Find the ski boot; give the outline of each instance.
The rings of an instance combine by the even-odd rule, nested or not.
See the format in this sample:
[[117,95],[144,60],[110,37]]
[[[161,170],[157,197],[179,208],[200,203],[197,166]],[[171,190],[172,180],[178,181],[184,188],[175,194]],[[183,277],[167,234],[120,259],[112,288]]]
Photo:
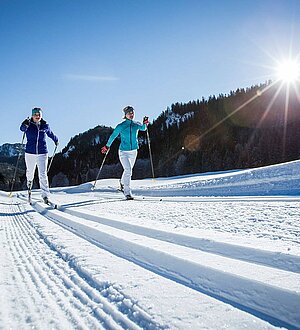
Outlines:
[[118,190],[119,190],[119,191],[124,193],[124,186],[121,182],[120,180],[120,186]]
[[46,196],[42,198],[44,199],[43,200],[45,204],[49,205],[49,200],[47,196]]
[[133,196],[129,195],[127,195],[125,196],[126,200],[133,200],[134,199]]
[[32,204],[31,196],[32,188],[32,181],[28,181],[27,185],[28,191],[28,201],[31,206]]

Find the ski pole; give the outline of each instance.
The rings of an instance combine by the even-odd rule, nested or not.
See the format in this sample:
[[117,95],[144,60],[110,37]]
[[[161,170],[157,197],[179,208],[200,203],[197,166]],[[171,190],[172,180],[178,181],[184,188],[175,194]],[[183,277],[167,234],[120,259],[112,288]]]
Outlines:
[[54,149],[53,154],[50,161],[47,171],[48,174],[53,161],[53,159],[55,155],[57,148],[58,145],[56,144]]
[[102,162],[97,175],[94,183],[92,187],[92,190],[94,190],[98,179],[102,170],[104,164],[109,151],[109,149],[105,154]]
[[147,136],[147,140],[149,151],[150,160],[152,172],[152,176],[154,180],[155,177],[154,172],[154,169],[152,157],[151,147],[149,133],[148,128],[146,131]]
[[11,189],[9,195],[9,197],[12,197],[12,193],[16,177],[16,175],[18,167],[19,162],[23,149],[23,145],[26,132],[27,131],[24,131],[21,142],[21,148],[19,152],[16,165],[13,178],[12,181]]

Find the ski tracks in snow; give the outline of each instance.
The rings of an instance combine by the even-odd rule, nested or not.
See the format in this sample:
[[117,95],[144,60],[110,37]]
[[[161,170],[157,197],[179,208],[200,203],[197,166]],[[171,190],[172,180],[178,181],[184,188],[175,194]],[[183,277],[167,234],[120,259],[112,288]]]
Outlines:
[[34,203],[35,210],[54,222],[92,243],[120,257],[130,261],[155,273],[215,298],[223,302],[228,302],[232,305],[277,325],[291,327],[300,327],[300,317],[299,313],[300,299],[299,285],[300,279],[299,257],[291,255],[238,246],[215,241],[209,241],[190,236],[176,235],[171,233],[121,222],[116,220],[108,219],[69,208],[60,207],[58,211],[43,207],[40,203]]
[[[139,312],[139,323],[143,312],[136,309],[132,310],[129,303],[125,301],[126,307],[122,306],[122,296],[114,287],[115,294],[120,296],[118,305],[106,298],[108,289],[105,285],[101,288],[94,288],[81,274],[71,267],[58,255],[57,251],[53,250],[30,224],[28,213],[20,204],[6,204],[7,212],[1,222],[1,228],[0,232],[3,237],[1,248],[5,250],[5,268],[14,267],[8,274],[14,274],[10,279],[8,275],[0,281],[2,281],[18,287],[3,295],[10,296],[17,292],[17,296],[10,300],[10,305],[2,302],[1,318],[8,321],[3,323],[8,324],[13,320],[19,324],[19,328],[26,329],[31,329],[33,324],[36,328],[68,329],[142,329],[135,321],[134,316]],[[149,321],[145,312],[145,319],[150,329],[160,328]],[[119,311],[121,305],[124,311]]]

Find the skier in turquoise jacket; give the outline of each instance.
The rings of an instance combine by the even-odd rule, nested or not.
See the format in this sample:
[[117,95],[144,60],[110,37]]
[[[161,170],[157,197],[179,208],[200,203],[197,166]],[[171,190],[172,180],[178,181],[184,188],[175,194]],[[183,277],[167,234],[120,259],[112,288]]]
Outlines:
[[114,130],[105,146],[100,149],[103,154],[107,153],[110,147],[116,138],[120,135],[121,141],[119,148],[119,158],[121,163],[124,170],[122,176],[120,180],[121,189],[124,193],[126,199],[133,199],[130,186],[131,182],[132,170],[134,166],[136,160],[138,147],[138,141],[137,139],[139,130],[143,131],[147,131],[147,125],[149,121],[148,117],[144,117],[143,124],[133,121],[134,115],[134,109],[132,106],[128,106],[123,109],[124,115],[124,121],[118,124]]

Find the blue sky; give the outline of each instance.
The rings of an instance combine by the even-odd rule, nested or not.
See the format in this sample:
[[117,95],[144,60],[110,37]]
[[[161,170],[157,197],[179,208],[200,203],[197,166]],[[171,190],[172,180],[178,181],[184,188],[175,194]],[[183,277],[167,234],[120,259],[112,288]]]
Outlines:
[[137,121],[147,114],[152,120],[173,103],[205,98],[260,83],[273,77],[275,61],[300,52],[300,0],[229,0],[225,1],[207,0],[45,0],[0,0],[0,41],[1,47],[0,78],[0,144],[20,142],[22,134],[19,130],[20,122],[29,115],[33,107],[40,106],[44,111],[44,116],[60,140],[60,148],[64,147],[73,136],[101,124],[114,127],[122,118],[122,108],[129,104],[135,107]]

